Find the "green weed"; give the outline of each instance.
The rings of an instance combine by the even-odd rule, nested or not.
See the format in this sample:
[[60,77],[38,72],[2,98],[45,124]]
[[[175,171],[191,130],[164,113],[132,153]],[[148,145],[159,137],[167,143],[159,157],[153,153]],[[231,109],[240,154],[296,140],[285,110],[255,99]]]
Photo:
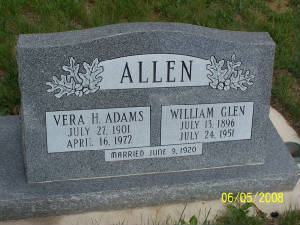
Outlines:
[[[300,211],[295,209],[290,209],[288,210],[277,218],[273,218],[257,208],[255,204],[251,203],[246,203],[242,204],[239,203],[235,204],[228,204],[222,215],[218,215],[214,220],[208,220],[209,212],[206,216],[204,221],[200,221],[199,218],[194,215],[187,220],[185,220],[183,216],[186,209],[186,204],[181,214],[177,223],[166,223],[166,224],[189,225],[198,225],[202,224],[205,225],[209,224],[220,225],[235,225],[239,224],[244,225],[264,225],[268,224],[279,225],[299,225],[300,221]],[[256,213],[250,215],[250,208],[252,208]]]

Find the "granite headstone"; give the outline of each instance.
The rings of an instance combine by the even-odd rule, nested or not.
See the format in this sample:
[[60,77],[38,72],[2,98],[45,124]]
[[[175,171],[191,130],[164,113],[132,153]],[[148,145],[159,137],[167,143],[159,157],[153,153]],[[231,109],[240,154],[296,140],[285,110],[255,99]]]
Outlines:
[[28,34],[20,36],[17,49],[21,95],[21,115],[0,117],[0,220],[83,212],[95,210],[110,210],[198,200],[220,199],[222,192],[272,192],[292,189],[299,178],[299,169],[290,155],[268,117],[275,44],[267,33],[256,33],[225,31],[179,23],[132,23],[105,26],[86,30],[47,34]]
[[29,182],[40,182],[75,179],[98,178],[164,173],[263,164],[268,144],[265,140],[265,134],[267,127],[274,52],[274,43],[267,33],[253,33],[222,31],[189,25],[166,23],[138,23],[114,25],[87,30],[52,34],[35,34],[21,35],[18,42],[19,81],[22,95],[22,127],[24,152],[27,178]]

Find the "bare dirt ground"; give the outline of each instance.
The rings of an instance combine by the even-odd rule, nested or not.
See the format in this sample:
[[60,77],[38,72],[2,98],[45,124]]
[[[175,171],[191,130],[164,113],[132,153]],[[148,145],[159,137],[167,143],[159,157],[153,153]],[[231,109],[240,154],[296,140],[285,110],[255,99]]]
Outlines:
[[277,0],[273,1],[267,1],[266,4],[274,11],[278,13],[284,13],[288,11],[289,9],[288,4],[288,0]]

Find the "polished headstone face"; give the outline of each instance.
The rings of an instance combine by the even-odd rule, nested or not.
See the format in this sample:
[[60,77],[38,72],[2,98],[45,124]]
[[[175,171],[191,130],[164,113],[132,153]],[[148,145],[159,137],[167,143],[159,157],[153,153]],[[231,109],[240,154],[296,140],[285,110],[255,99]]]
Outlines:
[[100,178],[167,173],[263,164],[265,154],[269,147],[265,134],[269,125],[268,119],[274,50],[274,43],[267,33],[255,33],[224,31],[185,24],[167,23],[134,23],[113,25],[86,30],[51,34],[21,35],[18,44],[19,81],[22,95],[22,134],[27,178],[29,182],[38,182],[90,178]]

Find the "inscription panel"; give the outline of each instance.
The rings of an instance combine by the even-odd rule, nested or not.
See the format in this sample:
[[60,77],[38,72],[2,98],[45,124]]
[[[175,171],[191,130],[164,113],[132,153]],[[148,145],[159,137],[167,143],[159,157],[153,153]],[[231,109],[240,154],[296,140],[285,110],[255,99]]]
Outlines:
[[200,143],[196,143],[194,144],[171,145],[161,146],[156,146],[136,148],[128,149],[124,149],[106,150],[105,153],[105,161],[112,161],[131,160],[135,159],[158,158],[162,158],[173,157],[184,156],[201,155],[202,153],[202,144]]
[[202,142],[210,142],[227,141],[251,139],[252,122],[253,112],[253,102],[236,102],[234,103],[201,104],[199,105],[178,105],[162,106],[161,135],[161,144],[163,145]]
[[61,152],[110,149],[149,146],[150,144],[150,107],[132,107],[128,108],[116,108],[102,109],[82,110],[64,111],[46,112],[47,141],[48,149],[48,153]]

